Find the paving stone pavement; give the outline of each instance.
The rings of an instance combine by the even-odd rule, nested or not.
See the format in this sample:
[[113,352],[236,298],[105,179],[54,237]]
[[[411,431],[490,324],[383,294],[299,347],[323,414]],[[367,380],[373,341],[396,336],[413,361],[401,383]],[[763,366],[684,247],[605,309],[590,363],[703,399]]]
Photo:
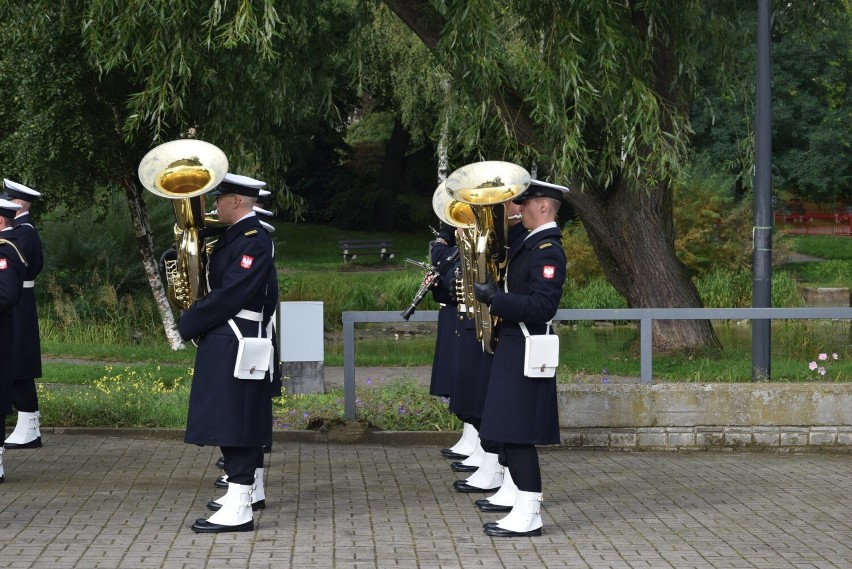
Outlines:
[[353,445],[298,442],[275,443],[267,470],[267,509],[256,513],[256,532],[212,535],[194,534],[188,528],[195,518],[206,515],[205,502],[220,495],[214,488],[216,448],[185,445],[181,441],[129,435],[47,434],[42,449],[6,451],[6,482],[0,486],[0,567],[9,568],[354,568],[667,568],[852,568],[852,458],[849,454],[693,453],[620,452],[542,449],[545,534],[537,538],[504,539],[485,537],[480,524],[493,518],[477,511],[472,502],[482,496],[458,494],[450,489],[456,478],[436,446]]

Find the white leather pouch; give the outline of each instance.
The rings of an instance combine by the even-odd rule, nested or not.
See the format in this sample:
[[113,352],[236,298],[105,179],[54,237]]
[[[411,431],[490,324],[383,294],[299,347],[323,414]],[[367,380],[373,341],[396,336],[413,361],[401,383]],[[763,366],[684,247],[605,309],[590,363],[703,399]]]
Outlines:
[[233,376],[240,379],[255,380],[260,380],[264,379],[273,358],[273,346],[271,338],[244,338],[232,318],[229,323],[236,335],[239,343]]
[[559,352],[559,337],[555,334],[550,334],[550,324],[548,323],[546,335],[530,335],[524,323],[520,322],[520,326],[525,336],[524,376],[532,378],[554,377],[558,366]]

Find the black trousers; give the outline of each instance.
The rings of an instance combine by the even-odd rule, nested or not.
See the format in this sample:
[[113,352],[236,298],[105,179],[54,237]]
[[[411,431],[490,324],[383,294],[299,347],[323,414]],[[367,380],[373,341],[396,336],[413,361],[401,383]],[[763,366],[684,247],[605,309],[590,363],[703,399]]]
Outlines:
[[258,459],[258,452],[262,456],[262,452],[261,447],[228,447],[222,446],[221,450],[224,457],[224,470],[228,477],[228,482],[243,485],[250,485],[254,483],[255,470]]
[[524,444],[502,443],[502,451],[505,462],[500,459],[500,463],[507,466],[515,484],[520,491],[541,493],[542,487],[540,465],[536,447],[531,444]]
[[13,405],[16,410],[20,412],[27,412],[31,413],[39,410],[37,392],[34,379],[16,379],[13,383]]

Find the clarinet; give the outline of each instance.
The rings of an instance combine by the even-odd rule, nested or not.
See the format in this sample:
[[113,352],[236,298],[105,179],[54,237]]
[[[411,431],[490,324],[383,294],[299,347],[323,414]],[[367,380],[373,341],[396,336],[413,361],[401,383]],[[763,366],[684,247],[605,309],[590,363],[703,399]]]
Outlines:
[[406,321],[411,317],[420,303],[425,297],[429,290],[436,282],[440,275],[437,268],[435,266],[408,258],[407,257],[404,261],[418,266],[426,270],[424,277],[410,305],[401,314],[402,318]]

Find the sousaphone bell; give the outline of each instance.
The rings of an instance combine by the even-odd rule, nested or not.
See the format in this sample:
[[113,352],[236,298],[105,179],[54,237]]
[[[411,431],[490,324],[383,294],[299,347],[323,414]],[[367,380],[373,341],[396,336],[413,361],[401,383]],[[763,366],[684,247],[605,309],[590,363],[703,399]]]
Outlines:
[[205,215],[204,194],[219,185],[227,173],[229,164],[226,155],[216,146],[200,140],[182,139],[161,144],[147,153],[140,163],[138,173],[140,181],[146,189],[156,195],[172,200],[176,222],[174,228],[175,245],[173,255],[169,250],[164,257],[163,263],[167,284],[167,296],[172,307],[177,310],[187,309],[196,300],[207,294],[206,272],[207,254],[203,233]]
[[[507,259],[507,245],[508,223],[505,204],[525,191],[531,182],[531,176],[524,168],[512,163],[500,161],[484,161],[464,166],[454,171],[446,180],[446,190],[453,199],[470,205],[475,218],[475,239],[473,255],[473,281],[481,283],[492,281],[498,286],[502,286]],[[475,300],[473,313],[478,337],[487,353],[492,354],[497,342],[495,328],[500,319],[491,316],[489,307]]]

